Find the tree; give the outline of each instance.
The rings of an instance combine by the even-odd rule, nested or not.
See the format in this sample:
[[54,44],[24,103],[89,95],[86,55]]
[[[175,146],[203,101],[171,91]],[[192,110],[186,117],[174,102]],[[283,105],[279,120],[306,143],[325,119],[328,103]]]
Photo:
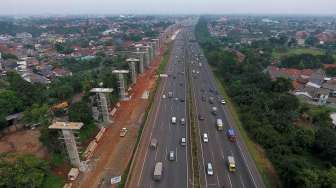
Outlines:
[[32,155],[23,155],[16,158],[12,156],[11,159],[6,158],[6,156],[2,156],[0,159],[0,187],[16,187],[20,188],[31,187],[41,187],[48,171],[48,164],[47,162],[37,158]]
[[14,91],[7,90],[3,90],[1,91],[0,92],[0,129],[5,127],[6,123],[5,117],[13,113],[21,111],[23,108],[22,101],[19,99]]
[[304,169],[300,171],[299,171],[295,178],[294,179],[296,187],[301,188],[318,188],[321,186],[320,183],[319,176],[318,172],[315,171],[310,169]]
[[322,127],[324,128],[319,128],[317,132],[316,133],[315,143],[314,144],[315,152],[325,160],[330,162],[335,165],[336,163],[336,131],[330,128],[326,128]]
[[83,122],[84,124],[88,124],[92,123],[93,119],[92,118],[92,113],[90,108],[85,102],[81,101],[76,103],[75,103],[70,106],[69,111],[69,120],[75,122]]
[[291,81],[288,79],[280,77],[281,78],[279,78],[275,81],[272,82],[272,91],[276,92],[280,92],[281,93],[290,91],[293,87]]
[[336,168],[334,167],[333,167],[328,170],[329,171],[324,171],[321,176],[321,187],[324,188],[332,188],[336,187]]
[[33,104],[32,107],[26,109],[24,113],[24,121],[30,123],[38,123],[43,125],[48,123],[48,105],[46,104],[41,105],[35,104]]

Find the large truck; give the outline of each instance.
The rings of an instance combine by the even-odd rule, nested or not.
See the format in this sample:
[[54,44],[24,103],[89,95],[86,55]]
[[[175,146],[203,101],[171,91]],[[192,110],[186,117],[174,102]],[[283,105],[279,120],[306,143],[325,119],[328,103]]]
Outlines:
[[156,181],[160,181],[162,177],[163,169],[163,163],[161,162],[157,162],[154,169],[153,179]]
[[216,122],[217,130],[219,131],[223,130],[223,124],[222,119],[218,118]]
[[236,137],[236,136],[235,132],[233,128],[229,128],[227,131],[227,135],[229,140],[233,142],[235,141]]
[[236,167],[235,160],[233,156],[228,156],[228,167],[230,172],[232,172],[236,171]]

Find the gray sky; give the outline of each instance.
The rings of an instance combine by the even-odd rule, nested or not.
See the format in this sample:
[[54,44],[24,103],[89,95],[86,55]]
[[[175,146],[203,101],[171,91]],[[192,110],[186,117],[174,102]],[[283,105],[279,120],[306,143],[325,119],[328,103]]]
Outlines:
[[254,13],[261,14],[265,13],[286,14],[336,14],[336,0],[0,0],[0,14],[122,14],[176,14],[174,13],[183,14],[194,14],[213,13],[217,14],[240,13]]

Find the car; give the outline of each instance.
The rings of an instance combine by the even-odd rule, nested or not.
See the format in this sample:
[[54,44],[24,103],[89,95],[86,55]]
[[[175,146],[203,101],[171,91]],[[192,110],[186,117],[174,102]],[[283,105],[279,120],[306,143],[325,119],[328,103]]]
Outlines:
[[185,100],[186,99],[182,98],[181,97],[180,102],[185,102]]
[[202,114],[198,114],[198,119],[200,120],[204,120],[205,119],[203,115]]
[[174,117],[176,116],[172,117],[171,122],[173,123],[171,124],[176,124],[176,117]]
[[183,86],[183,83],[178,84],[181,86]]
[[166,97],[166,95],[163,95],[162,98],[165,99]]
[[208,142],[208,135],[209,134],[205,133],[203,135],[203,142],[206,143]]
[[221,101],[221,104],[226,104],[226,102],[223,98]]
[[120,131],[120,137],[124,137],[126,134],[128,130],[127,128],[122,128]]
[[203,95],[202,97],[202,101],[205,102],[206,101],[206,97]]
[[169,154],[169,159],[170,161],[174,161],[175,159],[175,152],[174,151],[170,151]]
[[180,125],[185,125],[185,118],[181,118],[180,123],[182,124]]
[[211,163],[207,163],[207,174],[211,176],[214,174],[213,168]]
[[177,101],[180,99],[177,97],[175,97],[174,100]]
[[156,149],[158,142],[158,140],[154,138],[152,138],[150,143],[150,147],[153,149]]
[[181,143],[181,146],[186,146],[186,139],[187,138],[183,137],[181,139],[180,145]]

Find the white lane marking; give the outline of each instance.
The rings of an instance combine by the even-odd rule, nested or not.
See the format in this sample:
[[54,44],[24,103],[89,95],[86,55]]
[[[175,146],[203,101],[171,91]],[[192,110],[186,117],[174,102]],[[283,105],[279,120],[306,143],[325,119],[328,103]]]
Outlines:
[[[184,86],[185,92],[184,90],[185,96],[184,95],[185,101],[185,111],[184,115],[185,119],[185,130],[186,136],[185,134],[186,140],[187,142],[188,138],[188,131],[187,127],[189,124],[187,116],[187,110],[186,112],[187,106],[187,86],[186,75],[185,73],[183,77],[184,79],[184,84],[185,88]],[[186,170],[187,176],[187,180],[189,179],[189,173],[188,175],[189,171],[188,173],[189,168],[188,153],[188,144],[186,144],[185,157],[186,162],[187,166]],[[184,64],[183,69],[184,73],[186,69],[186,64]],[[186,182],[187,184],[187,188],[189,187],[189,185],[188,181]]]
[[251,172],[249,165],[247,165],[245,154],[242,152],[239,142],[237,145],[239,149],[242,156],[243,156],[243,160],[245,164],[245,165],[248,169],[249,174],[252,180],[255,187],[257,187],[257,186]]
[[155,153],[155,159],[154,157],[155,161],[157,161],[157,156],[159,148],[159,146],[157,146]]
[[[206,185],[205,187],[208,187],[208,185],[206,173],[205,163],[203,150],[203,146],[201,143],[202,162],[203,160],[203,169],[204,177]],[[193,87],[193,99],[196,99],[195,95],[196,91],[195,93],[195,88]],[[197,114],[199,113],[198,110],[197,105],[194,105],[196,110]],[[199,127],[199,123],[200,122],[196,121],[197,122],[197,126]],[[192,78],[191,81],[192,82],[193,82]],[[193,85],[193,83],[191,84]],[[190,76],[190,73],[189,74]]]
[[[243,153],[240,147],[239,143],[237,143],[237,145],[240,151],[241,155],[242,157],[243,155],[243,159],[244,163],[248,170],[250,176],[252,180],[255,187],[257,187],[256,183],[253,176],[252,175],[249,165],[247,163],[246,158],[244,152]],[[228,114],[223,105],[222,108],[229,122],[230,122],[229,124],[230,128],[232,124],[233,126],[233,124],[230,118],[227,114]],[[207,70],[208,76],[213,83],[215,83],[215,87],[217,90],[215,79],[214,81],[213,75],[212,77],[209,70],[210,68],[208,67]],[[208,66],[208,64],[206,65]]]
[[166,161],[168,157],[167,147],[165,149],[165,156],[164,157]]
[[[161,99],[162,99],[161,97],[163,93],[165,90],[167,82],[167,81],[165,78],[161,91],[158,96],[159,97],[158,101],[159,100],[157,108],[155,112],[154,121],[153,120],[154,125],[151,130],[151,132],[149,140],[151,140],[153,132],[154,129],[156,124],[155,124],[161,104]],[[142,176],[145,163],[147,158],[148,150],[149,147],[146,147],[146,151],[144,159],[142,163],[142,166],[140,171],[140,175],[138,180],[137,185],[139,187],[141,179],[142,179]],[[168,64],[168,70],[171,66],[171,63]],[[146,145],[149,146],[149,143]]]
[[218,188],[219,186],[220,188],[220,184],[218,175],[216,175],[217,181]]
[[245,186],[243,182],[243,180],[241,176],[242,175],[239,175],[241,184],[242,184],[243,188],[245,188]]
[[175,153],[176,161],[177,163],[178,161],[177,148],[176,146],[175,150],[176,154]]
[[231,188],[232,188],[232,184],[231,180],[230,175],[228,172],[227,175],[229,182]]

